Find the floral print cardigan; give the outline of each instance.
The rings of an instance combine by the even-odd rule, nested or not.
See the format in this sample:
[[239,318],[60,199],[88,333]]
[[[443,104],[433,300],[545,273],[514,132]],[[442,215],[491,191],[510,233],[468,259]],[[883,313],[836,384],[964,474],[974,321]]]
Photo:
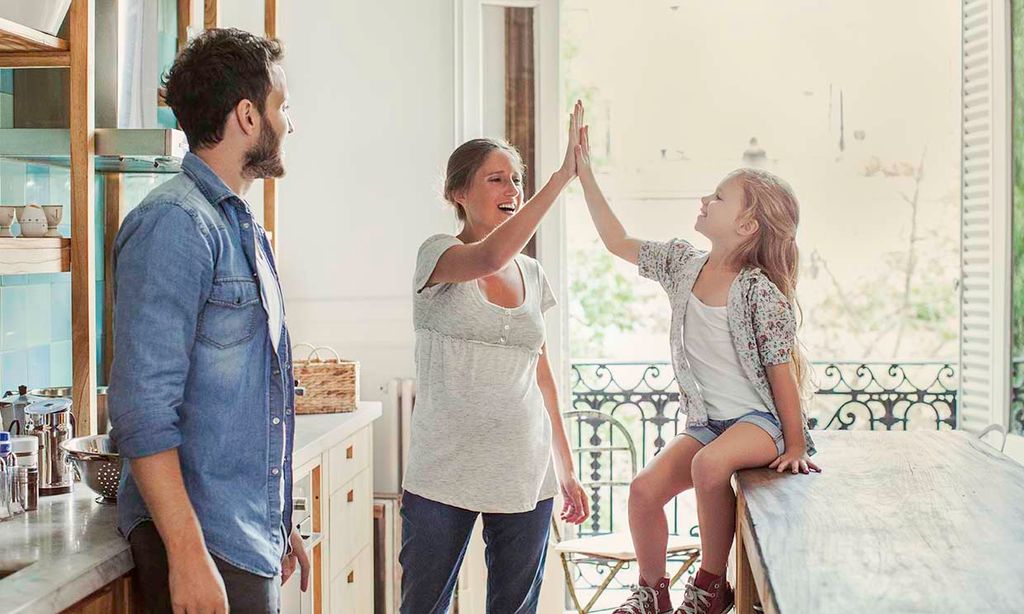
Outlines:
[[[749,268],[742,271],[730,286],[727,310],[730,333],[745,375],[754,386],[770,411],[779,419],[765,366],[789,363],[795,340],[796,320],[793,306],[774,283],[759,269]],[[684,240],[674,239],[667,242],[648,241],[641,244],[638,261],[640,275],[660,283],[670,298],[672,312],[670,340],[674,372],[680,389],[680,404],[687,417],[686,427],[706,425],[708,419],[706,407],[685,355],[683,336],[683,322],[692,289],[709,254]],[[801,408],[804,433],[808,454],[814,454],[815,448],[808,430],[805,410]]]

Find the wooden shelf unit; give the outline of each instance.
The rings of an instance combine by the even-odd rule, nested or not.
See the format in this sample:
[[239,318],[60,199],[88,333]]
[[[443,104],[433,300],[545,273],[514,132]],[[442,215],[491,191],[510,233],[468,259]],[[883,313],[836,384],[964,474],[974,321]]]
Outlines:
[[0,68],[45,67],[70,67],[70,46],[69,42],[0,17]]
[[0,275],[37,274],[71,272],[71,240],[67,238],[46,238],[2,237],[0,241]]
[[0,238],[0,274],[21,274],[63,272],[71,272],[72,375],[72,394],[77,434],[93,434],[97,432],[96,415],[96,321],[95,248],[96,236],[95,213],[95,134],[93,69],[95,53],[95,20],[92,0],[72,0],[69,15],[69,34],[66,40],[46,34],[5,19],[0,19],[0,68],[28,68],[53,67],[69,69],[69,87],[71,198],[70,207],[71,239],[49,238],[38,239],[16,238]]

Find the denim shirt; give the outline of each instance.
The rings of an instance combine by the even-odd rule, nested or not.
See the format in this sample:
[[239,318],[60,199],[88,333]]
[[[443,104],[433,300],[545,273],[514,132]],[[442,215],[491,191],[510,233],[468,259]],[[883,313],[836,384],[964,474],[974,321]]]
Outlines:
[[[795,344],[797,323],[794,307],[774,283],[760,269],[748,267],[739,274],[730,287],[727,303],[727,312],[730,334],[744,374],[758,392],[766,407],[781,422],[765,367],[789,362]],[[675,239],[668,242],[647,241],[641,244],[638,259],[638,269],[641,276],[659,282],[668,294],[672,309],[670,339],[674,372],[680,391],[680,407],[686,414],[686,426],[704,426],[708,421],[707,409],[687,359],[684,345],[683,324],[688,302],[698,276],[708,258],[708,253],[697,249],[685,240]],[[808,429],[805,408],[801,407],[804,436],[808,454],[813,455],[816,451]]]
[[[114,355],[107,398],[113,438],[122,457],[133,460],[177,447],[186,490],[200,522],[208,551],[238,568],[266,577],[278,575],[291,524],[294,385],[288,333],[285,325],[276,354],[272,346],[256,268],[256,241],[260,241],[277,278],[272,251],[264,233],[247,205],[199,158],[189,153],[182,163],[182,173],[153,190],[125,219],[115,241],[113,256],[115,269]],[[151,518],[132,475],[129,462],[124,464],[118,497],[119,531],[126,537],[141,522]]]

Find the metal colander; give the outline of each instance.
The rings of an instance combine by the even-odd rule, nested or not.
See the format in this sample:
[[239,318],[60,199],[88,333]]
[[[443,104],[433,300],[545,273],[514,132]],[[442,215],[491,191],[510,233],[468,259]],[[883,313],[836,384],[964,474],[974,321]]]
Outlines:
[[74,462],[85,484],[101,497],[96,501],[103,503],[115,503],[120,480],[122,460],[109,437],[105,435],[96,435],[75,438],[62,442],[60,446]]

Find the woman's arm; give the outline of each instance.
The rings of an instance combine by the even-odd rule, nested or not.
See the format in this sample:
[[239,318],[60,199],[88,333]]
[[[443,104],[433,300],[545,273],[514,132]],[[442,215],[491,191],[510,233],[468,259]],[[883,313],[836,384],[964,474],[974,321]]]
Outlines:
[[808,458],[802,422],[801,401],[792,362],[766,366],[766,371],[776,406],[782,425],[785,447],[784,453],[769,466],[781,472],[790,468],[794,474],[798,472],[805,473],[810,471],[821,472],[820,468]]
[[582,106],[578,101],[570,118],[569,141],[562,165],[541,189],[518,212],[483,239],[473,243],[453,246],[445,251],[438,261],[426,286],[431,286],[443,283],[456,283],[469,281],[493,274],[503,269],[526,245],[537,230],[541,222],[560,194],[576,174],[575,151],[579,136],[579,122],[582,112]]
[[537,381],[542,393],[552,428],[552,454],[558,479],[563,497],[563,508],[560,516],[562,520],[575,524],[582,524],[590,515],[589,500],[575,476],[572,455],[560,410],[557,389],[547,356],[546,343],[542,348],[537,368]]
[[603,243],[611,253],[635,265],[638,259],[642,240],[630,237],[610,206],[597,183],[591,164],[588,134],[588,126],[582,128],[576,152],[576,167],[590,215]]

